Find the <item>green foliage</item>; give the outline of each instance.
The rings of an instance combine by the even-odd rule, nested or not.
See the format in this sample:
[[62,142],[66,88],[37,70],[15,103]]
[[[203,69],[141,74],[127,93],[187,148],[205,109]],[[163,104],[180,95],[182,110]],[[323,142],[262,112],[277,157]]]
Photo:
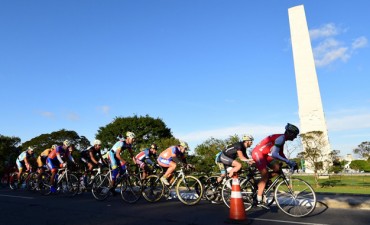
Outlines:
[[350,165],[350,168],[356,170],[367,172],[370,172],[370,163],[368,161],[362,160],[353,160]]
[[195,164],[196,164],[197,171],[202,172],[209,173],[218,171],[218,167],[215,163],[215,158],[216,154],[223,150],[226,146],[226,141],[218,139],[212,138],[210,138],[195,148],[196,160]]
[[49,134],[42,134],[30,140],[23,143],[22,145],[22,149],[25,150],[30,146],[31,146],[35,147],[35,151],[36,155],[40,154],[44,149],[50,148],[53,144],[62,145],[63,141],[65,140],[69,140],[75,147],[75,149],[80,150],[86,149],[89,145],[91,145],[89,140],[84,136],[79,136],[75,131],[71,131],[63,129],[62,130],[56,131]]
[[335,159],[333,162],[333,165],[329,168],[329,172],[339,173],[342,172],[346,163],[346,161],[340,161],[339,159]]
[[[117,136],[121,134],[125,136],[126,132],[129,131],[134,132],[136,136],[136,149],[141,149],[149,147],[151,143],[162,143],[161,139],[168,139],[174,142],[171,138],[173,138],[171,131],[161,119],[155,119],[146,115],[145,117],[141,116],[139,117],[135,115],[131,117],[117,117],[110,123],[103,127],[100,127],[96,135],[96,138],[102,141],[103,148],[110,148],[117,140]],[[165,148],[164,145],[161,144],[160,148]]]
[[322,131],[311,131],[313,132],[308,132],[300,135],[305,151],[298,154],[300,158],[301,157],[302,157],[312,165],[314,165],[314,169],[315,175],[318,171],[318,170],[322,169],[323,165],[322,161],[324,156],[322,151],[320,150],[326,145],[325,140]]
[[352,151],[356,154],[357,154],[366,159],[370,159],[370,142],[368,141],[364,142],[362,142],[359,146]]
[[15,161],[17,156],[21,153],[21,149],[19,146],[21,141],[21,139],[17,137],[12,137],[4,136],[0,134],[0,173],[1,175],[5,168],[10,166],[15,165]]

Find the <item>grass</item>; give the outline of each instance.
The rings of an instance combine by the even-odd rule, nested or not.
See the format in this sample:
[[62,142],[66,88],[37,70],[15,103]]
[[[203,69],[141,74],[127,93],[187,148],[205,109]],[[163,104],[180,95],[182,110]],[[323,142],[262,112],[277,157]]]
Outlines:
[[317,185],[315,184],[315,180],[313,175],[295,175],[302,179],[311,184],[311,185],[317,193],[335,193],[358,194],[370,194],[370,175],[349,175],[331,175],[326,179],[318,179],[319,184]]

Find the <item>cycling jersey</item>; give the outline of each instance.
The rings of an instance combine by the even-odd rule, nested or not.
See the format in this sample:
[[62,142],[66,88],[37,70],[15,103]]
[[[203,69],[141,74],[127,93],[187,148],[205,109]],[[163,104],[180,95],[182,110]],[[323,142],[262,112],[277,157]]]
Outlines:
[[121,141],[116,142],[113,146],[109,152],[109,158],[111,165],[112,171],[113,169],[114,180],[119,171],[117,170],[116,169],[120,167],[122,171],[123,170],[125,169],[125,164],[119,160],[116,156],[116,153],[118,149],[121,149],[120,152],[121,153],[126,149],[130,150],[131,152],[132,146],[131,144],[127,144],[126,141],[125,141],[119,140]]
[[34,153],[30,154],[29,154],[27,150],[23,152],[17,157],[16,162],[18,169],[22,169],[25,168],[25,158],[30,159],[30,158],[34,158]]
[[247,158],[248,158],[246,151],[246,147],[244,146],[243,142],[237,142],[223,150],[222,153],[226,156],[234,160],[238,157],[237,152],[238,151],[242,151],[243,155]]
[[277,159],[287,162],[288,160],[283,152],[284,146],[286,140],[284,134],[275,134],[267,137],[262,140],[252,151],[252,157],[256,163],[258,169],[260,170],[266,167],[272,160]]
[[166,167],[168,167],[171,161],[173,161],[174,156],[175,157],[179,157],[181,160],[185,160],[185,156],[180,150],[178,146],[172,146],[161,152],[157,160],[160,165]]
[[149,148],[148,148],[144,150],[139,153],[135,156],[136,161],[136,165],[137,164],[141,167],[145,166],[144,165],[144,163],[147,163],[151,165],[154,165],[154,163],[150,158],[151,156],[156,157],[156,155],[151,153]]
[[53,149],[49,148],[51,149],[47,149],[45,150],[38,156],[37,161],[38,167],[42,167],[46,164],[46,160],[49,154]]
[[50,169],[54,169],[59,168],[59,165],[65,162],[62,160],[70,159],[73,163],[74,161],[74,160],[69,150],[68,149],[66,150],[61,146],[57,146],[55,150],[54,148],[49,154],[46,161],[49,168]]
[[101,156],[100,149],[96,149],[95,146],[91,146],[89,147],[85,150],[81,152],[81,161],[85,163],[93,163],[93,162],[90,156],[90,153],[92,153],[95,158],[99,158],[100,160]]

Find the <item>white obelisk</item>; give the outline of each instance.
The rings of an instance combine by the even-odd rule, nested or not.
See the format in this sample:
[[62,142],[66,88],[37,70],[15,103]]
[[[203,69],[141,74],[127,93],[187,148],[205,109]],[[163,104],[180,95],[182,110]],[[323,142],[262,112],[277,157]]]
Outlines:
[[[318,82],[313,54],[310,39],[305,13],[304,6],[300,5],[288,9],[292,46],[295,72],[298,98],[300,125],[301,133],[306,133],[312,131],[322,131],[324,135],[324,139],[327,144],[322,150],[324,155],[328,154],[331,152],[326,123],[324,115]],[[324,169],[327,169],[328,165],[324,165]]]

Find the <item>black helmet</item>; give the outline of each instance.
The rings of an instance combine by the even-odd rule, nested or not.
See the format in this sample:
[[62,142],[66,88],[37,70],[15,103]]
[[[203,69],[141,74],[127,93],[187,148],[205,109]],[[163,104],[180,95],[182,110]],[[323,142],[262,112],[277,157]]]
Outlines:
[[287,123],[287,125],[285,127],[286,132],[297,135],[299,134],[299,130],[296,126],[289,123]]

